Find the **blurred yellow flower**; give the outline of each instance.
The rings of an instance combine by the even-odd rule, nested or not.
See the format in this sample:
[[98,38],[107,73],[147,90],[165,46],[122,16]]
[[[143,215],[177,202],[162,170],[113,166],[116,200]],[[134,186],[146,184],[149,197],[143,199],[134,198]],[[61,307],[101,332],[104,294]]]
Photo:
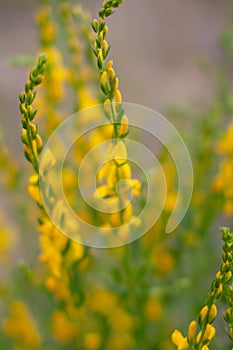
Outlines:
[[77,338],[79,328],[78,328],[77,324],[74,323],[70,321],[65,313],[60,311],[57,311],[53,314],[52,319],[52,332],[53,334],[60,342],[65,343],[70,343],[76,336]]
[[96,350],[100,348],[101,342],[101,338],[100,334],[99,334],[95,332],[90,332],[85,335],[84,345],[85,343],[85,349],[90,350]]
[[113,307],[116,305],[117,299],[116,295],[113,293],[109,291],[101,289],[97,289],[87,296],[87,304],[90,309],[101,314],[105,315],[109,315],[112,311]]
[[28,310],[25,304],[20,301],[13,301],[10,306],[10,314],[8,318],[4,320],[3,327],[6,334],[11,336],[17,343],[23,349],[27,350],[31,349],[35,349],[35,350],[39,348],[41,344],[41,339],[38,331],[33,319]]
[[145,315],[147,319],[151,322],[157,321],[157,320],[161,318],[163,309],[162,306],[161,302],[158,298],[154,297],[149,297],[149,298],[146,303],[145,308]]

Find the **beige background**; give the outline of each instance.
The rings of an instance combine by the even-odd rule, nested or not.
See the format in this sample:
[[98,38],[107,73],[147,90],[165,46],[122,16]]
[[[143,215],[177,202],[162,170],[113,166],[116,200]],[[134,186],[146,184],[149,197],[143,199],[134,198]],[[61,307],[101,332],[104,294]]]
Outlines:
[[[123,95],[125,101],[142,104],[166,114],[166,107],[177,104],[189,109],[193,108],[198,109],[209,104],[214,97],[217,73],[216,66],[222,61],[222,55],[219,45],[219,37],[224,27],[229,24],[233,15],[233,2],[228,0],[125,0],[124,4],[111,19],[109,38],[112,46],[111,55],[114,59],[117,72],[120,78],[120,84]],[[34,17],[37,7],[37,1],[27,0],[0,0],[0,7],[0,107],[0,128],[6,144],[16,153],[19,146],[18,133],[20,129],[20,121],[17,97],[22,88],[26,78],[26,69],[10,67],[9,62],[14,56],[37,53],[37,34],[34,22]],[[82,0],[81,2],[95,15],[103,0]]]

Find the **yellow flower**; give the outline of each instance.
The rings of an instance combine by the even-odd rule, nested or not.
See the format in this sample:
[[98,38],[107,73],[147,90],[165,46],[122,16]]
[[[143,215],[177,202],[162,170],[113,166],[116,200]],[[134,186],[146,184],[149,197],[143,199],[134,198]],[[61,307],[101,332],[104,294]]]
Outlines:
[[118,307],[113,308],[112,311],[109,316],[109,323],[112,329],[120,331],[126,331],[126,332],[133,329],[134,325],[134,321],[131,315],[128,313],[123,309],[117,306]]
[[126,163],[125,164],[120,166],[119,168],[118,166],[118,171],[117,169],[119,176],[119,178],[124,179],[130,179],[131,177],[131,169],[129,164],[128,162]]
[[55,289],[57,285],[56,280],[57,282],[56,278],[52,277],[54,276],[50,276],[46,278],[45,283],[46,288],[51,291],[55,290]]
[[201,309],[200,314],[201,323],[202,321],[203,323],[205,319],[209,309],[207,305],[206,305]]
[[133,213],[133,209],[131,204],[129,204],[124,208],[123,213],[124,223],[128,223],[129,222],[131,218]]
[[126,162],[127,160],[127,152],[125,144],[123,141],[119,141],[115,146],[113,143],[110,144],[106,153],[106,160],[115,160],[118,165],[120,165]]
[[220,153],[227,154],[233,154],[233,145],[232,141],[233,137],[233,125],[230,125],[227,130],[223,138],[219,143],[218,146],[218,150]]
[[116,185],[117,181],[116,172],[116,166],[113,162],[109,161],[108,161],[98,170],[97,177],[98,182],[102,182],[105,178],[107,181],[107,183],[110,188],[112,188]]
[[106,69],[108,73],[108,77],[112,79],[115,77],[115,70],[112,68],[111,63],[112,65],[112,61],[109,61],[107,65],[106,64]]
[[133,348],[135,344],[134,345],[134,340],[132,335],[129,333],[125,331],[120,331],[122,332],[116,332],[114,335],[110,336],[109,340],[107,341],[107,345],[106,349],[109,350],[127,350]]
[[45,75],[46,99],[45,101],[48,102],[46,113],[48,113],[48,109],[51,107],[51,103],[54,105],[61,101],[65,94],[65,83],[68,78],[68,71],[64,67],[62,61],[62,56],[59,50],[54,47],[46,47],[46,52],[48,56],[47,74]]
[[98,104],[98,101],[92,97],[90,92],[89,92],[87,88],[83,87],[78,89],[78,95],[79,109],[84,109]]
[[209,341],[214,337],[216,332],[215,327],[209,324],[207,324],[206,329],[204,335],[204,340],[208,340]]
[[189,345],[187,339],[187,337],[184,337],[180,331],[176,330],[172,333],[172,337],[171,338],[173,343],[177,346],[177,350],[184,350],[188,349]]
[[117,103],[121,103],[122,102],[122,98],[121,93],[118,88],[117,90],[116,88],[115,93],[115,102]]
[[29,185],[28,187],[28,191],[31,197],[40,205],[42,205],[42,200],[40,190],[38,186],[39,185]]
[[6,251],[9,245],[8,233],[5,231],[1,229],[0,234],[0,252],[2,253]]
[[[109,69],[112,68],[113,64],[113,60],[111,60],[106,64],[105,68],[108,72],[109,75]],[[114,73],[113,76],[115,75]]]
[[[210,310],[209,317],[208,321],[210,322],[208,323],[212,323],[215,319],[217,315],[217,309],[215,304],[212,304]],[[231,272],[230,270],[229,272]]]
[[100,348],[101,342],[101,338],[99,334],[95,332],[90,332],[85,335],[84,345],[85,343],[85,349],[90,350],[95,350]]
[[122,119],[121,120],[121,124],[119,130],[119,132],[120,136],[125,134],[127,132],[128,128],[128,119],[126,115],[123,115]]
[[106,85],[107,81],[107,71],[104,71],[101,76],[101,83],[104,87]]
[[112,310],[116,303],[117,299],[116,300],[116,295],[109,291],[101,289],[98,289],[94,291],[87,297],[87,304],[90,308],[90,309],[103,315],[109,315],[112,311]]
[[167,193],[165,202],[164,206],[164,210],[169,211],[169,212],[173,210],[175,204],[177,199],[177,193],[172,191],[168,191],[168,193]]
[[203,350],[209,350],[209,347],[206,345],[205,345],[200,349]]
[[54,23],[50,22],[45,22],[47,23],[44,23],[42,28],[41,29],[41,35],[42,39],[48,41],[46,42],[50,42],[54,40],[56,33],[56,29]]
[[17,343],[21,347],[24,349],[38,349],[41,343],[41,339],[36,326],[25,304],[20,301],[13,301],[10,308],[11,309],[9,317],[5,321],[3,326],[5,333],[11,336]]
[[111,109],[111,103],[110,99],[107,98],[104,102],[104,110],[108,117],[110,117],[112,112]]
[[223,287],[222,283],[220,283],[218,288],[217,291],[217,295],[219,296],[222,292],[223,291]]
[[100,197],[101,198],[110,197],[108,196],[112,196],[116,193],[112,190],[106,185],[102,185],[104,186],[97,187],[96,192],[95,190],[94,197],[96,198]]
[[79,260],[83,257],[84,253],[84,248],[82,244],[79,244],[71,240],[69,249],[66,255],[66,262],[68,265],[74,263],[74,262]]
[[192,321],[189,325],[188,332],[188,337],[189,341],[192,341],[194,339],[196,332],[197,324],[196,326],[196,321]]
[[156,265],[163,275],[163,276],[170,272],[174,267],[174,261],[173,257],[167,248],[160,245],[160,246],[154,248],[152,254],[152,258],[155,262]]
[[66,344],[69,343],[77,336],[78,332],[78,326],[74,323],[71,322],[68,318],[66,314],[60,311],[56,311],[53,315],[52,320],[52,332],[55,337],[61,342]]
[[152,322],[156,321],[161,318],[162,314],[162,307],[161,302],[158,298],[154,297],[150,297],[147,301],[145,307],[145,315],[148,320]]
[[120,211],[118,212],[114,212],[116,213],[109,214],[109,221],[111,225],[109,226],[113,227],[117,227],[121,226],[122,222],[121,217],[121,213]]

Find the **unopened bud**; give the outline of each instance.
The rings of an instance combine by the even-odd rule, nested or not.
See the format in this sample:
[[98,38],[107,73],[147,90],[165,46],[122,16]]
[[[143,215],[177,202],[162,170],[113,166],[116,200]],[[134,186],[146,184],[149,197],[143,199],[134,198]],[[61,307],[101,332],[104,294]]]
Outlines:
[[108,48],[109,48],[108,44],[106,40],[103,40],[102,45],[103,55],[105,58],[108,52]]
[[114,80],[114,85],[113,86],[114,90],[118,89],[119,83],[119,79],[116,77]]
[[201,326],[205,320],[206,317],[209,309],[207,305],[206,305],[201,309],[199,319]]
[[33,138],[35,138],[37,132],[37,128],[35,124],[31,123],[29,125],[32,135]]
[[113,60],[111,60],[106,64],[105,69],[108,71],[111,67],[112,69],[113,64]]
[[37,149],[39,153],[42,149],[43,145],[43,144],[42,140],[40,136],[40,135],[37,134],[35,139],[36,141]]
[[104,87],[106,85],[107,81],[107,73],[108,72],[104,71],[101,76],[101,83]]
[[119,132],[120,136],[125,135],[128,130],[128,119],[126,115],[123,115],[122,119],[121,120],[121,124],[119,130]]
[[20,106],[20,110],[22,115],[27,115],[27,110],[24,103],[21,103]]
[[217,309],[215,304],[212,304],[210,310],[209,315],[208,322],[211,323],[214,321],[217,315]]
[[113,68],[111,67],[106,71],[108,71],[108,75],[110,79],[114,79],[115,75],[115,72]]
[[97,33],[98,29],[98,23],[97,19],[94,19],[91,25],[92,25],[93,30]]
[[110,116],[111,112],[111,103],[110,99],[106,99],[104,102],[104,110],[107,115]]
[[218,288],[217,291],[217,296],[218,296],[222,293],[223,289],[223,287],[222,283],[220,283]]
[[30,104],[27,108],[27,111],[30,116],[33,112],[33,109],[31,105]]
[[196,321],[192,321],[189,325],[188,332],[188,339],[190,342],[194,339],[196,332],[196,327],[197,329],[196,325]]
[[107,25],[105,25],[105,27],[103,29],[103,38],[105,38],[108,33],[109,30]]
[[122,97],[120,92],[119,89],[116,89],[115,92],[115,102],[117,103],[121,103],[122,101]]
[[19,99],[21,103],[25,103],[26,95],[27,94],[23,91],[19,96]]

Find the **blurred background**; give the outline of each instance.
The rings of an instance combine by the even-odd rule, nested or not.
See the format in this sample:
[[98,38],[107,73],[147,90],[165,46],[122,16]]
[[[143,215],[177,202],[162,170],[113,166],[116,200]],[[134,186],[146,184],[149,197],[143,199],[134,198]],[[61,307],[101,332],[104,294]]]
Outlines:
[[[109,41],[112,46],[110,55],[114,60],[119,77],[124,101],[146,105],[166,115],[167,108],[174,105],[180,105],[184,108],[198,110],[212,103],[216,92],[217,67],[222,62],[222,53],[220,49],[219,40],[224,29],[230,24],[233,14],[233,3],[229,0],[199,0],[195,1],[177,0],[125,0],[123,5],[111,19],[111,29],[109,35]],[[18,155],[20,144],[18,133],[20,129],[20,119],[18,109],[18,94],[22,89],[28,69],[12,67],[10,63],[15,57],[22,55],[30,55],[35,56],[38,52],[37,46],[38,38],[35,22],[35,16],[38,6],[37,1],[21,0],[0,0],[0,40],[1,44],[0,67],[0,103],[1,107],[0,116],[0,130],[5,143]],[[83,4],[90,12],[93,18],[96,14],[103,0],[82,0]]]

